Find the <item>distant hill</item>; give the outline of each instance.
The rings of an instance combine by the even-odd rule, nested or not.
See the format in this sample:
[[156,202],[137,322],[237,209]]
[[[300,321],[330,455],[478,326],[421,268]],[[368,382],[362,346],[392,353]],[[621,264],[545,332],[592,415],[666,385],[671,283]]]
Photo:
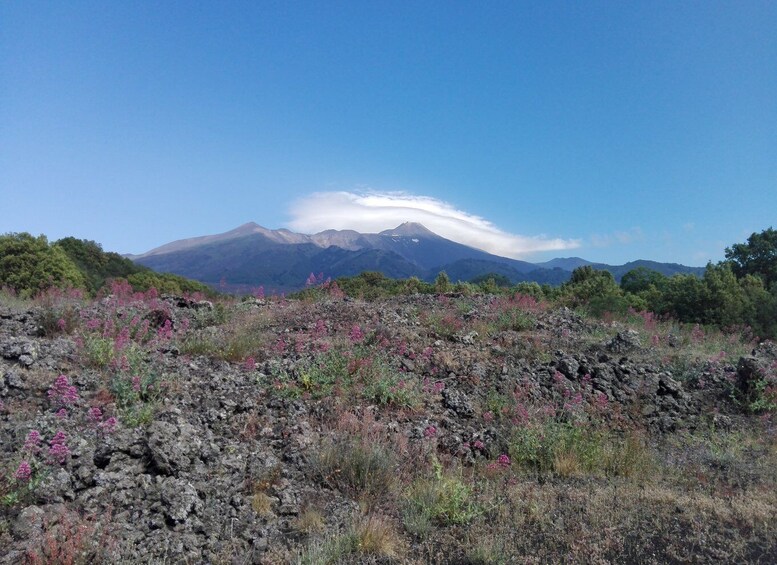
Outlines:
[[556,269],[556,268],[571,272],[575,269],[582,266],[593,265],[593,263],[584,259],[577,257],[571,257],[569,258],[556,258],[546,262],[536,263],[536,266],[545,269]]
[[441,237],[420,224],[408,222],[376,234],[365,234],[350,230],[328,230],[312,235],[298,234],[285,229],[271,230],[253,223],[248,223],[228,232],[175,241],[138,255],[128,257],[137,263],[158,271],[173,273],[211,285],[244,291],[252,287],[264,286],[267,291],[287,292],[303,288],[310,273],[321,273],[332,278],[356,275],[364,271],[380,271],[387,277],[398,278],[417,277],[431,282],[440,271],[446,271],[452,280],[469,280],[489,272],[507,277],[512,282],[535,281],[541,284],[557,285],[567,281],[576,267],[587,265],[611,271],[616,279],[637,266],[645,266],[667,275],[679,272],[701,274],[702,269],[645,261],[637,261],[620,266],[597,264],[578,258],[557,259],[538,264],[498,256]]

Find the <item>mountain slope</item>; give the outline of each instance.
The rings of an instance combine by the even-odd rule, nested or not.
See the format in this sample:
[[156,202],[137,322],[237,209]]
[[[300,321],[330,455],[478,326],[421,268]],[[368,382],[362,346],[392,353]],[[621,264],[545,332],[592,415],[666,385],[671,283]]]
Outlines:
[[248,223],[224,233],[175,241],[131,258],[138,263],[158,271],[171,272],[215,286],[224,285],[235,290],[263,286],[268,290],[289,291],[302,288],[310,273],[322,273],[328,277],[354,276],[364,271],[379,271],[391,278],[417,277],[430,281],[441,271],[446,271],[452,280],[469,280],[484,274],[493,273],[505,276],[512,282],[533,281],[543,284],[558,285],[568,280],[573,269],[583,265],[611,271],[617,280],[634,267],[645,266],[668,276],[682,271],[700,274],[704,270],[647,261],[637,261],[619,266],[592,263],[580,258],[555,259],[538,265],[513,259],[501,257],[441,237],[420,224],[408,222],[379,233],[365,234],[350,230],[328,230],[312,235],[298,234],[285,229],[271,230],[253,223]]

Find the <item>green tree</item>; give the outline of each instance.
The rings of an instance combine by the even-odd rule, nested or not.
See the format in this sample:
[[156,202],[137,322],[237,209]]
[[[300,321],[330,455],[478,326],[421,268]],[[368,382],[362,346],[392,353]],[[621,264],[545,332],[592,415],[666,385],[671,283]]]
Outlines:
[[738,281],[746,298],[747,309],[745,315],[744,323],[752,327],[756,334],[764,338],[768,337],[774,339],[777,335],[777,285],[773,285],[771,292],[767,291],[761,278],[753,275],[748,275]]
[[598,315],[608,311],[613,312],[625,311],[629,304],[623,293],[610,272],[601,270],[597,270],[588,265],[576,268],[573,272],[570,280],[562,285],[561,291],[562,295],[571,305],[576,306],[586,305],[591,312]]
[[621,279],[621,287],[625,292],[629,292],[633,294],[638,294],[650,291],[651,287],[659,289],[666,283],[667,277],[661,273],[643,266],[640,266],[625,273]]
[[707,267],[702,281],[706,287],[705,298],[705,308],[702,321],[724,327],[736,325],[745,323],[748,316],[748,298],[733,272],[729,263],[714,265],[710,263]]
[[437,276],[434,283],[435,293],[446,293],[450,291],[450,279],[445,271],[441,271]]
[[754,233],[748,238],[747,243],[735,244],[725,250],[726,259],[732,263],[732,268],[737,277],[741,278],[747,275],[755,275],[763,278],[766,289],[769,290],[777,280],[777,231],[770,227],[760,233]]
[[47,288],[53,286],[64,288],[68,287],[85,288],[86,282],[83,275],[61,247],[49,245],[46,237],[42,235],[35,237],[27,233],[17,233],[0,236],[0,285],[10,287],[23,297],[30,297]]
[[103,251],[101,245],[93,241],[77,239],[73,237],[67,237],[57,241],[54,245],[63,249],[83,274],[86,280],[87,288],[94,295],[105,283],[108,279],[117,278],[125,278],[132,274],[144,272],[151,272],[149,268],[138,265],[116,253]]
[[683,322],[700,323],[705,322],[705,312],[708,300],[707,295],[707,287],[701,279],[691,274],[677,274],[668,279],[661,295],[656,301],[654,309],[658,313],[670,315]]

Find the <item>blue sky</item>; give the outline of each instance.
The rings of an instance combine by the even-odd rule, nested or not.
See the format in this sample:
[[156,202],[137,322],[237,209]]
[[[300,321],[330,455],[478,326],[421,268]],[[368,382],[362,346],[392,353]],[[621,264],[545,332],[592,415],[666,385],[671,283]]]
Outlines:
[[402,219],[434,218],[465,242],[499,242],[495,250],[532,260],[574,255],[615,264],[641,258],[697,265],[723,258],[723,248],[777,222],[777,2],[378,2],[37,2],[25,0],[0,3],[0,196],[4,204],[0,232],[28,231],[55,239],[69,235],[99,241],[106,250],[139,253],[175,239],[226,231],[251,220],[267,227],[317,231],[318,226],[390,228]]

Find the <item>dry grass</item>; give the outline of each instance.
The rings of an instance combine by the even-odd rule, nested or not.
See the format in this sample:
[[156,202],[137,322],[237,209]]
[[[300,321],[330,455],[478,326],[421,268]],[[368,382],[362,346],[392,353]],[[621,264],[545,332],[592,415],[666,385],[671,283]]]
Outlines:
[[260,516],[268,516],[272,514],[272,510],[273,498],[261,491],[253,494],[251,498],[251,506],[255,513]]
[[370,514],[357,520],[352,527],[352,534],[355,538],[357,552],[361,554],[378,556],[392,559],[397,558],[404,552],[404,542],[389,519],[385,516]]
[[306,534],[313,534],[322,532],[325,528],[325,520],[323,515],[320,510],[314,507],[308,506],[302,510],[295,520],[293,524],[295,531]]

